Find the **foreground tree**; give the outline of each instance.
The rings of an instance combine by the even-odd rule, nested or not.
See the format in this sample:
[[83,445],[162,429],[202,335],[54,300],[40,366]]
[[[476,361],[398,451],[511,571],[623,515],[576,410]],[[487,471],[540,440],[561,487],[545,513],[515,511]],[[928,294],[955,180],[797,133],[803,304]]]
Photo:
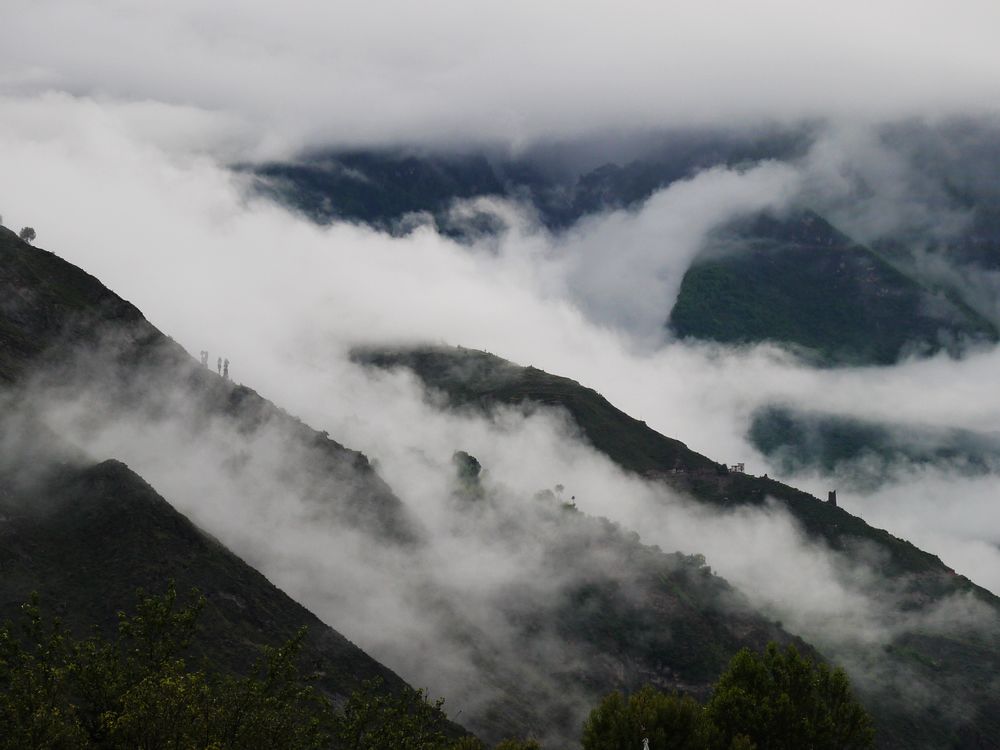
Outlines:
[[674,694],[665,694],[648,685],[626,698],[618,692],[608,695],[590,714],[584,726],[582,740],[583,750],[636,750],[642,747],[643,739],[648,738],[651,749],[659,750],[702,750],[708,746],[711,734],[704,710],[694,699]]
[[[22,608],[25,618],[19,633],[11,624],[0,626],[0,750],[43,748],[47,750],[230,750],[318,750],[325,747],[346,750],[486,750],[479,740],[470,736],[455,739],[458,728],[448,722],[440,701],[428,702],[425,692],[406,688],[389,692],[378,679],[361,684],[339,711],[300,674],[296,666],[305,633],[304,629],[282,646],[266,649],[249,676],[234,676],[205,669],[191,670],[182,657],[197,635],[197,621],[206,599],[193,591],[187,606],[180,606],[172,583],[163,596],[140,596],[134,616],[120,613],[117,635],[111,640],[95,634],[79,641],[56,620],[43,618],[36,597]],[[536,742],[501,742],[500,750],[541,750]]]
[[429,704],[425,692],[406,689],[400,693],[390,694],[381,689],[381,680],[371,680],[366,682],[350,696],[336,724],[335,733],[336,747],[346,750],[380,750],[391,747],[401,750],[436,750],[451,745],[447,735],[447,718],[442,709],[443,698]]
[[306,750],[328,746],[335,715],[329,703],[300,678],[295,662],[305,631],[281,647],[266,649],[251,676],[241,677],[189,669],[181,655],[191,642],[204,599],[197,595],[187,607],[178,607],[173,586],[162,597],[141,597],[135,615],[120,613],[117,637],[110,641],[97,635],[81,640],[74,639],[57,620],[45,622],[36,599],[24,606],[25,620],[20,637],[10,625],[0,627],[0,748],[47,748],[73,750],[88,748],[245,748],[249,750],[279,747]]
[[848,678],[841,668],[831,669],[825,664],[805,658],[791,645],[783,651],[772,642],[761,655],[744,649],[736,655],[716,685],[706,709],[710,720],[725,742],[741,734],[747,735],[759,748],[771,750],[798,750],[802,748],[817,750],[853,750],[873,747],[874,731],[871,719],[853,695]]
[[689,697],[663,693],[647,686],[627,698],[618,693],[609,694],[591,713],[584,726],[582,740],[584,750],[638,750],[646,737],[652,750],[866,750],[873,747],[874,732],[870,718],[851,692],[849,681],[843,671],[802,657],[792,645],[783,651],[772,642],[761,655],[745,649],[738,653],[720,678],[706,707]]

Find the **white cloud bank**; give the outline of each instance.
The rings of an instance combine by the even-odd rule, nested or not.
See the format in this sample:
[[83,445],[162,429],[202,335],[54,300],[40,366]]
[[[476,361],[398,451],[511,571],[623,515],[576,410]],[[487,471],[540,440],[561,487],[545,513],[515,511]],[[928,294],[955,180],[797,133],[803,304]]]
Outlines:
[[696,2],[523,2],[384,2],[296,0],[281,4],[242,0],[125,3],[114,0],[11,0],[5,4],[0,32],[0,93],[56,91],[137,102],[160,102],[220,112],[232,127],[227,147],[274,154],[303,144],[491,140],[517,145],[545,136],[690,125],[835,116],[863,120],[980,111],[1000,100],[1000,50],[995,42],[1000,6],[990,0],[876,0],[813,4],[789,0]]
[[[494,246],[469,250],[425,228],[399,239],[356,226],[317,227],[265,201],[247,201],[236,178],[208,156],[178,152],[148,135],[148,104],[106,106],[88,99],[53,94],[0,100],[5,116],[0,122],[0,207],[9,225],[34,224],[41,244],[77,263],[136,304],[159,326],[193,352],[205,349],[232,359],[234,375],[317,427],[378,458],[387,451],[367,425],[391,435],[399,415],[336,389],[345,349],[357,341],[440,341],[487,349],[519,362],[570,376],[604,393],[614,404],[720,461],[750,460],[750,470],[765,471],[744,438],[748,415],[758,406],[775,400],[843,414],[981,429],[997,424],[1000,408],[994,377],[1000,354],[989,350],[958,362],[942,357],[884,368],[819,371],[801,366],[765,347],[733,351],[673,344],[650,352],[648,336],[669,309],[671,296],[703,232],[733,213],[785,202],[801,178],[787,167],[766,164],[746,172],[712,170],[655,195],[639,213],[616,213],[591,219],[585,228],[559,237],[534,229],[508,206],[514,227]],[[880,513],[862,498],[843,497],[841,503],[915,539],[975,580],[997,590],[998,532],[976,503],[967,511],[984,522],[957,526],[940,523],[952,507],[938,500],[945,484],[931,482],[915,485],[908,515]],[[163,108],[164,118],[200,133],[205,123],[187,109]],[[965,553],[971,539],[978,544],[975,560]],[[566,481],[555,475],[540,486]]]

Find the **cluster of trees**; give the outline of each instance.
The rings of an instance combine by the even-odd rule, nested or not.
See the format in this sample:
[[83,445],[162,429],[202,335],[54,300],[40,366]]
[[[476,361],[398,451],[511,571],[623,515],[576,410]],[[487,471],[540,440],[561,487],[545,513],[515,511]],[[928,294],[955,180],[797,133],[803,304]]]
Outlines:
[[[31,227],[23,227],[20,231],[18,235],[21,240],[28,242],[33,242],[36,238],[36,231]],[[0,217],[0,226],[3,226],[3,219],[1,214]]]
[[[43,619],[36,597],[26,605],[20,634],[9,624],[0,627],[0,750],[47,748],[53,750],[229,750],[317,750],[324,747],[351,750],[488,750],[477,738],[457,735],[442,709],[443,701],[428,702],[426,692],[407,689],[390,691],[377,681],[366,682],[337,708],[296,668],[304,631],[280,647],[266,649],[251,674],[240,677],[188,665],[183,657],[197,632],[197,618],[206,601],[194,591],[190,604],[180,607],[172,584],[163,596],[140,596],[135,614],[120,613],[117,634],[109,639],[97,633],[79,640],[56,620]],[[651,750],[834,750],[872,748],[873,732],[869,717],[854,698],[844,672],[804,658],[791,647],[783,651],[771,644],[762,655],[741,650],[720,679],[708,703],[646,687],[628,696],[611,693],[592,711],[583,728],[583,750],[640,750],[646,738]],[[504,740],[494,750],[541,750],[536,740]]]
[[703,706],[691,697],[664,693],[647,686],[627,697],[617,692],[608,696],[592,711],[584,726],[582,742],[584,750],[629,750],[641,748],[645,738],[652,750],[864,750],[874,746],[874,730],[869,716],[853,695],[845,672],[801,656],[792,645],[782,650],[772,642],[761,655],[746,649],[739,651],[717,683],[708,702]]
[[323,699],[300,678],[295,664],[303,633],[279,648],[266,649],[251,676],[236,677],[202,669],[190,669],[181,655],[191,643],[204,599],[196,595],[188,606],[178,607],[173,586],[162,596],[140,597],[136,612],[131,617],[120,612],[117,635],[109,640],[96,633],[78,640],[56,620],[43,619],[36,598],[23,607],[25,618],[19,635],[10,624],[0,627],[0,749],[48,748],[52,750],[196,748],[321,748],[328,744]]
[[[57,620],[43,617],[36,597],[22,607],[24,616],[20,631],[9,623],[0,626],[0,750],[136,750],[318,750],[325,747],[346,750],[487,750],[475,737],[458,738],[442,709],[443,701],[429,702],[424,692],[408,689],[389,691],[377,681],[366,682],[338,709],[297,667],[304,630],[280,647],[266,649],[249,676],[226,675],[208,666],[192,668],[183,657],[197,634],[197,620],[206,600],[194,591],[188,604],[180,607],[173,584],[161,597],[140,595],[135,614],[119,613],[118,631],[112,639],[97,633],[83,639],[75,637]],[[505,742],[498,750],[539,750],[533,742]]]

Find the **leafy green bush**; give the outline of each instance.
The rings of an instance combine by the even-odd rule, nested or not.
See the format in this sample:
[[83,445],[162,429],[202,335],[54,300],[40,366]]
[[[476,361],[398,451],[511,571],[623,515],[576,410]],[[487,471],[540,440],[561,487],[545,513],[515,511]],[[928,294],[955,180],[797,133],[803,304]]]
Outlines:
[[648,685],[627,698],[616,692],[605,697],[589,716],[583,728],[582,743],[584,750],[628,750],[642,747],[643,738],[648,738],[651,750],[803,750],[859,750],[873,747],[874,732],[869,716],[853,696],[845,672],[801,657],[792,645],[782,652],[773,642],[760,655],[743,648],[734,658],[716,685],[712,697],[704,707],[689,697],[661,692]]

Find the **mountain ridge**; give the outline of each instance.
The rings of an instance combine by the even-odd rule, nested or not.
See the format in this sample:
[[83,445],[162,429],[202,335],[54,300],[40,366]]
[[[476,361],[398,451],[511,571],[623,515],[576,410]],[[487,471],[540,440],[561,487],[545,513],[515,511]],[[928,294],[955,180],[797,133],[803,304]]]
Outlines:
[[[661,471],[641,471],[642,462],[616,461],[622,468],[670,486],[722,512],[742,506],[762,506],[769,498],[788,510],[808,536],[848,560],[869,558],[873,549],[878,577],[869,591],[871,597],[895,602],[901,613],[926,611],[933,618],[937,606],[952,608],[954,597],[970,596],[985,607],[990,622],[1000,622],[1000,599],[952,570],[936,556],[863,521],[845,510],[769,478],[730,471],[711,461],[713,468],[699,469],[708,459],[683,447],[676,455],[692,457],[694,470],[668,463]],[[854,656],[856,670],[883,669],[899,678],[928,688],[948,683],[952,699],[961,694],[961,702],[949,709],[962,718],[953,722],[933,717],[901,701],[897,691],[862,687],[862,694],[879,727],[879,747],[937,747],[996,746],[1000,723],[987,718],[1000,708],[992,689],[1000,686],[1000,642],[995,627],[972,636],[930,632],[918,622],[911,628],[903,628],[882,648],[865,648],[859,643],[845,651],[833,651],[834,657]],[[443,394],[450,408],[472,408],[485,415],[499,405],[526,409],[562,408],[596,448],[601,439],[591,439],[595,425],[610,420],[625,424],[636,421],[617,410],[595,392],[571,380],[515,365],[494,355],[462,348],[416,345],[411,347],[361,348],[355,354],[355,360],[373,367],[410,370],[431,390]],[[605,414],[598,421],[578,405],[582,401]],[[971,688],[965,678],[975,672],[983,685]],[[938,655],[949,653],[948,666]],[[819,643],[822,652],[829,646]]]
[[[792,636],[744,604],[747,620],[742,625],[729,604],[725,581],[713,575],[697,557],[671,555],[640,544],[636,535],[562,507],[554,497],[546,500],[527,518],[489,498],[461,501],[474,514],[493,503],[500,523],[524,525],[520,543],[533,539],[546,553],[543,570],[565,574],[567,560],[580,561],[582,551],[595,546],[614,554],[614,570],[585,570],[559,584],[555,593],[524,591],[497,609],[524,641],[519,652],[543,657],[551,634],[575,654],[589,654],[581,666],[551,671],[552,685],[530,682],[539,664],[518,661],[487,638],[460,611],[450,612],[442,591],[426,591],[427,604],[436,610],[456,643],[471,643],[480,677],[489,675],[499,699],[461,717],[489,739],[520,730],[537,732],[558,725],[553,747],[578,729],[577,717],[595,693],[615,686],[633,690],[640,679],[696,692],[707,688],[712,675],[741,643]],[[841,510],[771,480],[731,472],[675,440],[657,434],[574,381],[501,362],[499,383],[491,381],[498,362],[487,358],[482,376],[491,388],[469,387],[463,397],[469,407],[488,410],[491,403],[522,403],[531,408],[567,405],[594,434],[621,435],[619,461],[630,459],[647,478],[666,481],[722,510],[732,502],[755,505],[773,496],[795,511],[804,528],[849,555],[853,547],[842,542],[856,526],[891,550],[880,571],[899,580],[897,596],[917,608],[964,589],[981,596],[968,582],[950,573],[936,558],[870,527]],[[123,322],[107,321],[116,334],[109,361],[72,360],[72,373],[56,372],[47,385],[69,382],[92,369],[119,403],[151,416],[172,406],[158,385],[176,380],[198,408],[228,420],[237,434],[249,432],[273,417],[305,444],[319,443],[317,508],[341,505],[341,493],[380,496],[373,518],[334,512],[322,522],[355,524],[378,539],[391,539],[405,554],[422,546],[420,529],[405,522],[407,513],[385,484],[363,479],[324,491],[326,478],[347,470],[354,479],[358,455],[291,418],[247,388],[227,382],[199,366],[172,342],[158,348],[164,337],[149,324],[127,317]],[[912,705],[895,706],[872,696],[884,747],[913,747],[939,743],[951,732],[981,734],[991,727],[988,717],[994,700],[967,687],[955,690],[969,705],[952,720],[914,716]],[[950,684],[958,668],[983,676],[998,665],[998,649],[976,635],[959,641],[929,634],[906,633],[893,641],[890,664],[904,664],[923,680],[944,675]],[[73,318],[72,305],[55,306],[43,297],[40,308],[32,307],[30,283],[23,282],[20,296],[8,295],[12,318],[41,335],[37,346],[21,359],[20,377],[58,358],[59,346],[102,339],[101,316],[58,320],[60,309]],[[18,265],[1,264],[0,285],[10,284]],[[114,462],[97,471],[121,477],[124,468]],[[681,647],[690,651],[678,651],[668,665],[659,657]],[[541,529],[559,530],[555,547]],[[323,470],[322,451],[336,460]],[[42,253],[20,243],[18,253]],[[929,655],[949,652],[947,663]],[[467,382],[460,377],[453,380],[453,390]],[[978,669],[969,662],[974,652],[980,660]]]

